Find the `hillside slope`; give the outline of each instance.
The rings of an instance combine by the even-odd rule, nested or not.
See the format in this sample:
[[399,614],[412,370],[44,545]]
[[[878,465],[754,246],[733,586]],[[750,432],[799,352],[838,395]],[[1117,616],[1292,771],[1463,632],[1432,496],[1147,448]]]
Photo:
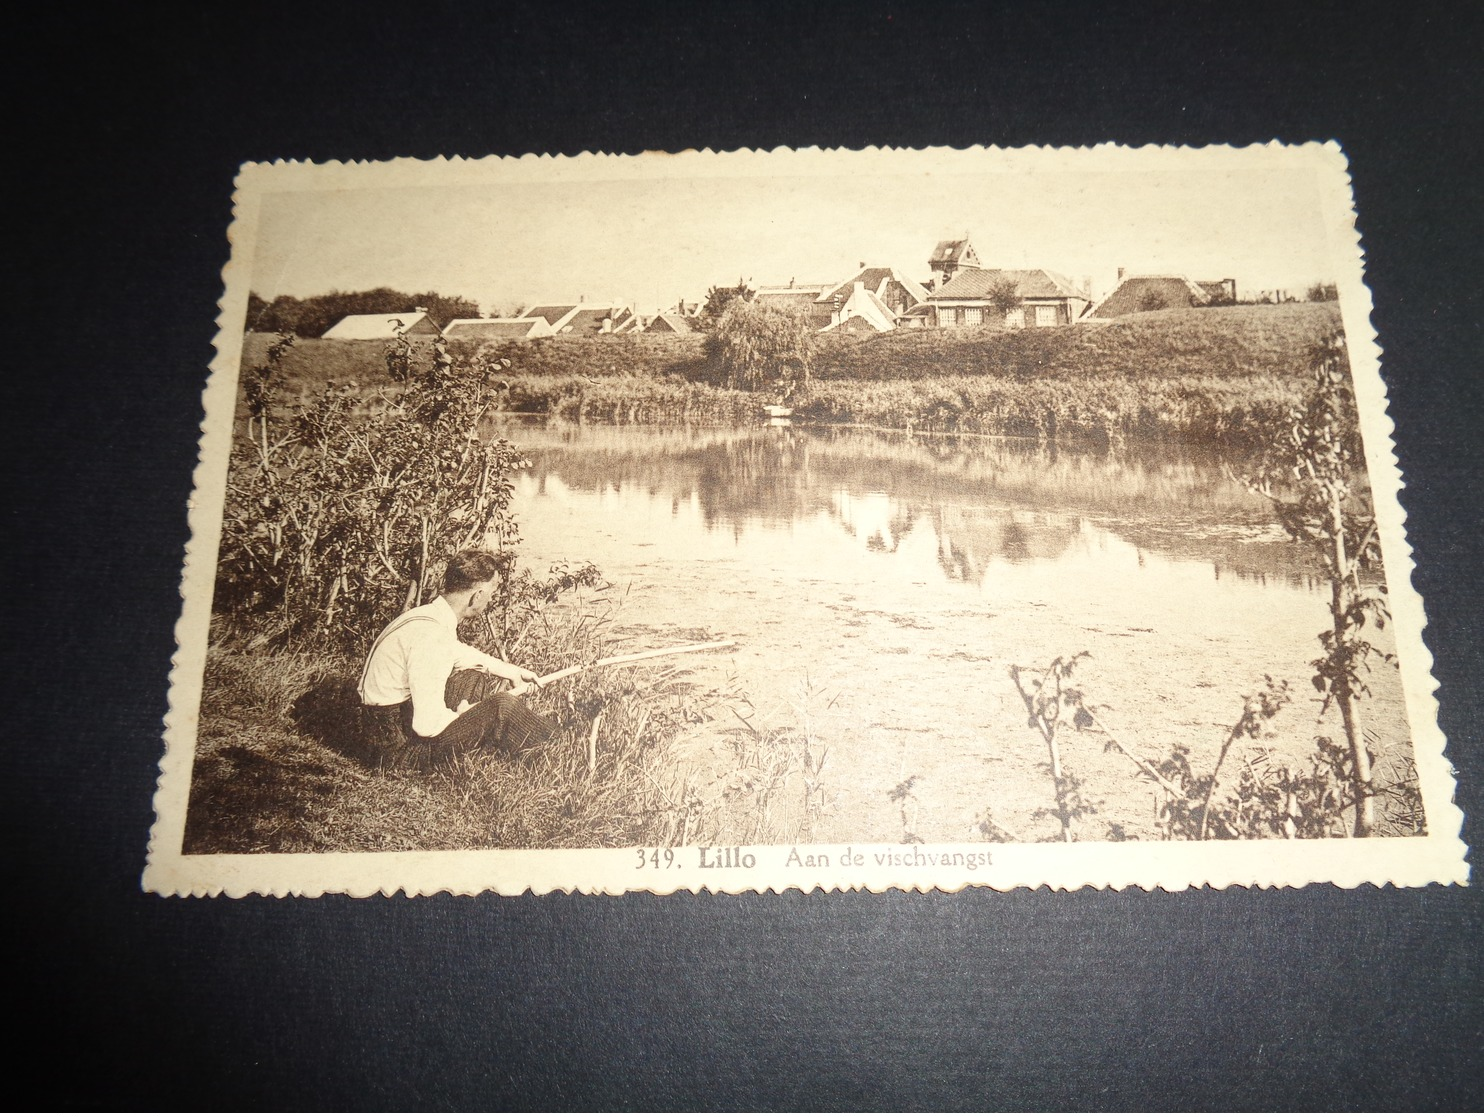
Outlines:
[[814,371],[820,379],[907,379],[987,375],[1016,378],[1106,376],[1118,378],[1163,377],[1235,378],[1256,375],[1287,380],[1306,371],[1308,349],[1341,322],[1335,303],[1296,303],[1161,311],[1131,315],[1106,324],[1080,324],[1055,328],[1011,331],[902,330],[851,343],[826,339]]

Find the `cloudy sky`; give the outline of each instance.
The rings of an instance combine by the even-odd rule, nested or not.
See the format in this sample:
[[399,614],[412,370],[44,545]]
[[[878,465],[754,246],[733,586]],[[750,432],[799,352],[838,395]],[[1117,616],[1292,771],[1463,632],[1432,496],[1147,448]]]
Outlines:
[[1136,273],[1180,273],[1197,279],[1236,278],[1239,290],[1302,289],[1315,280],[1336,278],[1315,175],[1295,160],[1254,159],[1249,165],[1163,158],[1140,161],[1133,152],[1101,157],[1050,160],[913,160],[914,153],[779,159],[763,169],[704,154],[644,156],[580,166],[581,175],[563,175],[564,167],[466,165],[421,165],[416,175],[381,175],[373,168],[340,168],[333,185],[265,191],[258,222],[251,288],[266,298],[388,286],[412,292],[430,289],[477,300],[487,315],[538,301],[626,301],[644,314],[701,296],[712,284],[843,281],[862,263],[895,266],[925,281],[930,250],[938,240],[970,233],[985,267],[1048,267],[1074,278],[1090,276],[1095,293],[1109,290],[1120,265]]

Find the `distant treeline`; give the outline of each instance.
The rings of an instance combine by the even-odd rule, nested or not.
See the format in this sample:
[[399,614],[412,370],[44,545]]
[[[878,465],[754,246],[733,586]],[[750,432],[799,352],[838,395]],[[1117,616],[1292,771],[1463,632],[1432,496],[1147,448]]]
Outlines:
[[307,338],[317,338],[342,318],[354,314],[391,314],[410,313],[417,307],[424,307],[441,330],[452,319],[479,317],[478,304],[459,296],[446,296],[433,291],[411,294],[384,287],[355,292],[335,292],[303,299],[282,295],[269,302],[253,292],[249,296],[247,326],[248,330],[269,333],[285,331]]

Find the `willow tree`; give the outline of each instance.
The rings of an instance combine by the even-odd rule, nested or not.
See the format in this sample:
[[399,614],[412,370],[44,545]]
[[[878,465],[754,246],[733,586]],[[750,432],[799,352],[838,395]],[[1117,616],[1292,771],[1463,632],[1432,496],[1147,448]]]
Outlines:
[[760,390],[775,384],[785,395],[809,381],[815,333],[805,315],[768,304],[738,299],[729,303],[705,343],[707,354],[725,374],[727,387]]

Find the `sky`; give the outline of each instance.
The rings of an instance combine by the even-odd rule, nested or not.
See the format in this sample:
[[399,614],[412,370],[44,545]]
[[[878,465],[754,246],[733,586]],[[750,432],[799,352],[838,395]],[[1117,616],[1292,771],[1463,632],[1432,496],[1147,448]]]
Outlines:
[[626,302],[643,315],[702,297],[712,284],[845,281],[863,264],[896,267],[921,282],[929,278],[928,258],[937,241],[969,234],[984,267],[1050,268],[1075,280],[1090,276],[1095,295],[1112,289],[1119,266],[1132,273],[1183,274],[1198,280],[1235,278],[1240,293],[1287,288],[1300,295],[1315,280],[1335,280],[1314,176],[1300,166],[1268,165],[1251,169],[1171,168],[1168,160],[1151,170],[1066,166],[1047,171],[912,169],[906,161],[864,174],[842,163],[840,173],[726,175],[677,173],[543,180],[531,175],[476,182],[467,174],[434,175],[414,185],[368,185],[267,192],[258,221],[251,288],[266,299],[381,286],[470,297],[487,316],[542,302]]

